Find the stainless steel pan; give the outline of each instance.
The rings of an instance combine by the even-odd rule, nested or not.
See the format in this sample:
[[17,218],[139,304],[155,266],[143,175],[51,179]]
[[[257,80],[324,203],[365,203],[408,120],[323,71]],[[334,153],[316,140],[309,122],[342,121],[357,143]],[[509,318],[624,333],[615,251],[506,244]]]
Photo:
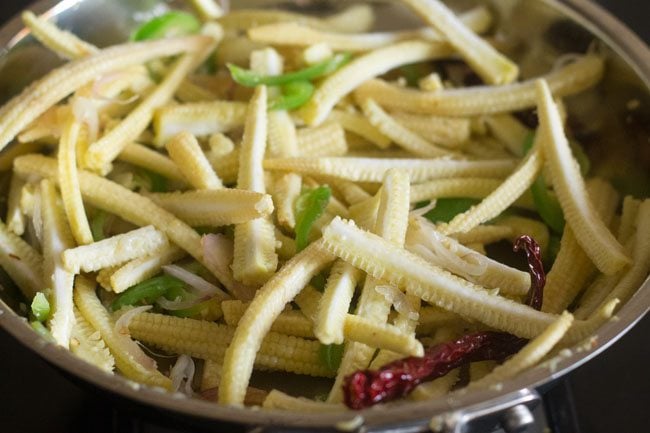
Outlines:
[[[585,49],[592,40],[598,40],[608,59],[608,73],[597,89],[567,101],[570,112],[584,138],[605,161],[623,153],[631,160],[638,160],[650,138],[650,51],[640,40],[619,22],[594,4],[585,0],[486,0],[500,16],[497,32],[506,36],[504,50],[520,62],[524,74],[530,77],[547,71],[559,54]],[[507,382],[498,390],[485,390],[428,402],[401,402],[360,412],[359,431],[411,432],[428,431],[432,418],[447,432],[477,432],[484,421],[490,424],[500,421],[511,430],[531,421],[529,410],[540,404],[539,392],[556,379],[601,353],[643,317],[650,307],[650,281],[646,281],[633,298],[617,314],[618,320],[609,322],[595,333],[592,345],[574,349],[571,355],[560,361],[554,370],[535,368]],[[182,399],[137,385],[119,376],[106,374],[79,360],[68,352],[44,341],[34,333],[20,314],[20,297],[6,288],[0,292],[0,326],[53,365],[84,381],[133,401],[217,425],[224,422],[251,431],[330,430],[357,415],[352,413],[318,414],[275,412],[224,407],[198,400]],[[121,42],[135,23],[134,19],[163,2],[152,0],[65,0],[60,2],[44,0],[34,4],[31,10],[56,16],[59,23],[98,45]],[[0,46],[5,47],[0,54],[0,99],[5,100],[31,81],[62,61],[34,42],[16,17],[0,30]],[[353,2],[340,0],[285,1],[241,0],[233,3],[237,8],[250,6],[308,8],[312,11],[332,11]],[[417,19],[393,1],[376,0],[380,13],[379,28],[402,28],[415,25]],[[649,166],[623,167],[599,167],[608,176],[616,178],[633,169],[650,172]],[[448,2],[461,8],[477,3],[471,0],[456,0]],[[628,111],[629,100],[639,100],[640,106],[633,114]]]

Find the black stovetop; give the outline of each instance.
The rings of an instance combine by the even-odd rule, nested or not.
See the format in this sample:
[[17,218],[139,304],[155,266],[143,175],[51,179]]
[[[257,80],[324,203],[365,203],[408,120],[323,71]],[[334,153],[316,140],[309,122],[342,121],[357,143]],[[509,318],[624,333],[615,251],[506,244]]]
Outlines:
[[[18,343],[4,331],[0,330],[0,433],[168,433],[197,431],[193,428],[176,425],[171,427],[170,420],[154,412],[139,412],[135,417],[124,404],[97,393],[92,389],[74,383]],[[568,428],[561,433],[641,433],[650,431],[650,354],[647,337],[650,332],[650,316],[646,318],[604,354],[575,371],[547,397],[551,400],[573,400],[577,426]],[[650,14],[650,0],[598,0],[640,34],[646,41],[650,41],[650,28],[647,24]],[[5,21],[31,2],[26,0],[1,0],[0,20]],[[216,427],[213,431],[227,431]]]

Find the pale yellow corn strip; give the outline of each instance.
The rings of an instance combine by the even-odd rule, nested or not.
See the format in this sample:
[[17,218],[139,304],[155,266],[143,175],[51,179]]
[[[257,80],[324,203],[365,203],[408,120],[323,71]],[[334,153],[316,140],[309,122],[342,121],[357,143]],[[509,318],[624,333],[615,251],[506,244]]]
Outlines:
[[212,168],[195,137],[191,133],[185,132],[181,132],[174,137],[165,145],[171,159],[177,166],[187,181],[193,188],[201,190],[203,189],[212,190],[223,188],[223,184]]
[[424,352],[422,344],[416,339],[414,335],[410,335],[403,330],[396,326],[384,323],[377,323],[373,319],[364,317],[358,315],[348,314],[345,320],[345,326],[344,330],[345,336],[348,340],[358,342],[372,348],[378,348],[404,355],[413,356],[423,356]]
[[214,0],[189,0],[189,1],[202,20],[207,21],[217,20],[224,15],[224,12],[220,5]]
[[513,230],[508,239],[513,243],[518,238],[523,235],[527,235],[532,237],[537,242],[541,249],[542,255],[546,254],[550,237],[548,226],[541,221],[515,215],[509,215],[498,218],[497,223],[500,226],[509,227]]
[[437,307],[427,306],[423,306],[419,312],[419,320],[416,330],[418,334],[426,335],[431,335],[441,328],[450,326],[459,323],[462,319],[456,314]]
[[632,265],[611,292],[601,304],[599,308],[604,306],[608,302],[615,299],[619,299],[623,303],[632,297],[635,292],[643,283],[647,278],[650,271],[650,200],[646,199],[640,204],[636,221],[636,232],[634,236],[634,243],[632,255],[634,260]]
[[439,198],[452,198],[457,197],[482,198],[486,197],[494,191],[502,184],[502,180],[491,178],[443,178],[412,185],[410,195],[411,203],[416,203],[428,200],[433,200]]
[[126,337],[115,332],[113,319],[97,297],[95,293],[95,282],[82,276],[78,276],[75,283],[74,292],[74,301],[82,316],[98,331],[114,357],[116,367],[124,376],[137,382],[151,386],[160,387],[167,389],[171,389],[171,381],[156,370],[148,370],[135,360],[131,355],[124,351],[122,339]]
[[256,26],[280,22],[295,22],[304,23],[314,28],[339,32],[344,33],[354,33],[367,31],[371,28],[374,21],[374,13],[373,9],[370,5],[358,4],[349,7],[338,13],[325,18],[317,18],[301,14],[278,10],[260,9],[249,9],[235,10],[230,12],[219,19],[219,23],[228,29],[239,30],[244,30]]
[[[239,224],[235,227],[234,244],[233,274],[235,279],[249,285],[260,285],[266,282],[276,270],[278,263],[278,258],[275,252],[275,237],[273,224],[267,216]],[[263,169],[262,165],[267,141],[267,92],[265,86],[258,86],[250,102],[245,125],[241,148],[239,169],[237,179],[238,188],[245,189],[264,194],[266,189]]]
[[232,340],[225,354],[223,379],[219,391],[219,400],[225,404],[242,404],[251,374],[256,354],[260,347],[264,337],[268,332],[272,324],[282,311],[286,304],[292,300],[309,281],[312,277],[334,259],[322,250],[322,242],[318,241],[311,244],[282,267],[257,293],[246,312],[239,322]]
[[[329,123],[320,127],[312,128],[305,128],[297,130],[298,150],[298,156],[320,157],[327,156],[338,156],[345,155],[348,149],[343,128],[337,124]],[[208,155],[213,167],[218,174],[225,182],[230,183],[235,182],[237,178],[239,165],[240,153],[239,149],[235,149],[234,151],[224,156],[215,157]]]
[[[423,218],[418,217],[410,219],[407,237],[407,248],[413,253],[412,245],[416,244],[423,245],[426,249],[426,243],[421,239],[426,238],[439,239],[442,246],[450,250],[460,258],[471,257],[478,257],[473,260],[484,264],[485,270],[479,275],[471,275],[467,272],[459,275],[485,288],[499,288],[502,293],[513,295],[524,295],[528,292],[531,283],[529,274],[503,264],[486,256],[473,251],[451,238],[447,237],[436,231],[435,226]],[[433,264],[442,267],[438,262]]]
[[516,80],[519,73],[518,66],[496,50],[487,42],[479,37],[461,21],[441,2],[437,0],[401,0],[423,18],[427,23],[442,33],[452,46],[457,49],[468,64],[489,84],[506,84]]
[[14,137],[35,119],[56,103],[97,77],[113,70],[139,64],[160,57],[175,55],[181,52],[193,53],[204,49],[213,39],[200,36],[189,36],[191,37],[173,38],[162,41],[152,41],[114,46],[101,51],[95,55],[71,62],[52,71],[42,78],[34,82],[0,109],[0,150],[4,148]]
[[518,156],[523,156],[523,144],[531,131],[526,127],[513,116],[506,114],[501,115],[487,116],[484,120],[492,135],[505,145],[512,154]]
[[294,204],[300,195],[302,190],[302,179],[299,175],[291,173],[281,175],[274,185],[274,200],[277,211],[277,221],[283,226],[292,230],[295,226],[295,208]]
[[21,238],[8,229],[6,225],[0,221],[0,265],[9,276],[18,286],[25,297],[30,301],[36,293],[44,289],[42,271],[43,273],[43,258],[34,248]]
[[[417,39],[432,41],[440,41],[445,39],[439,32],[429,28],[392,32],[361,33],[345,34],[324,31],[310,27],[304,23],[288,22],[282,22],[254,27],[248,30],[247,35],[254,41],[272,45],[289,46],[300,46],[305,47],[318,44],[326,44],[334,51],[369,51],[402,41]],[[474,9],[459,17],[459,19],[468,25],[475,31],[480,32],[486,30],[491,18],[484,15],[490,12],[480,7]]]
[[299,114],[308,125],[319,125],[325,120],[336,103],[362,83],[369,79],[383,74],[401,65],[435,59],[449,55],[453,52],[446,43],[411,41],[399,43],[376,50],[355,59],[328,77],[320,84],[307,104],[299,110]]
[[399,159],[322,157],[320,158],[294,158],[272,159],[264,161],[264,168],[270,170],[290,171],[302,174],[331,176],[346,180],[357,182],[382,182],[387,171],[394,168],[402,169],[408,173],[413,183],[418,183],[433,179],[452,177],[477,177],[481,176],[499,178],[509,175],[515,166],[515,162],[509,159],[482,161],[474,161],[454,160],[442,158],[434,159]]
[[490,373],[478,381],[473,382],[469,384],[470,389],[495,385],[511,378],[523,371],[535,365],[552,350],[555,345],[563,338],[573,323],[573,317],[569,312],[565,312],[543,332],[532,340],[518,352],[502,364],[498,366]]
[[440,231],[447,235],[458,232],[466,232],[483,223],[499,215],[527,191],[537,177],[542,168],[544,161],[540,139],[537,139],[537,143],[515,170],[499,187],[492,192],[478,204],[467,211],[457,215],[446,225],[442,226]]
[[513,233],[513,229],[507,226],[493,225],[480,225],[465,233],[455,233],[450,236],[465,245],[477,243],[484,244],[488,244],[511,238]]
[[331,184],[343,197],[346,202],[350,205],[354,205],[364,201],[372,197],[365,190],[354,183],[349,181],[341,180],[334,178],[330,178],[332,179],[327,179],[327,183]]
[[9,146],[0,152],[0,171],[7,171],[12,169],[14,159],[19,156],[31,153],[39,152],[43,146],[42,143],[34,142],[25,142],[27,143],[20,142]]
[[536,311],[529,307],[489,293],[477,286],[431,265],[407,251],[394,246],[377,236],[358,229],[348,222],[335,218],[323,234],[324,245],[327,250],[379,279],[383,279],[398,286],[428,302],[471,319],[479,321],[495,328],[509,332],[522,337],[529,338],[536,336],[552,322],[556,316]]
[[241,102],[221,101],[203,102],[176,105],[169,105],[156,110],[153,119],[153,125],[156,138],[154,143],[158,146],[163,146],[167,141],[180,132],[187,131],[199,137],[206,136],[216,133],[227,132],[243,125],[245,121],[247,104]]
[[409,399],[416,401],[431,400],[441,398],[448,394],[454,386],[460,379],[460,369],[454,369],[445,375],[430,382],[423,383],[417,386],[410,395]]
[[6,224],[8,229],[15,234],[19,236],[23,235],[25,228],[25,217],[22,211],[20,204],[23,187],[25,186],[25,182],[16,175],[13,174],[10,181],[9,190],[7,200],[7,213]]
[[77,308],[74,308],[75,323],[72,329],[72,334],[70,342],[70,349],[76,356],[108,373],[112,373],[115,366],[115,360],[106,345],[99,332],[95,330],[81,314]]
[[[373,98],[385,109],[418,113],[458,117],[509,112],[535,107],[537,100],[534,79],[502,86],[483,86],[453,89],[431,92],[426,92],[394,86],[380,80],[370,80],[358,87],[355,92],[355,96],[360,99]],[[554,96],[561,97],[579,93],[600,81],[604,70],[604,59],[594,55],[586,55],[572,63],[542,77],[547,81]]]
[[330,114],[327,120],[340,124],[345,130],[356,134],[374,144],[379,148],[384,149],[389,147],[392,140],[382,133],[362,115],[345,111],[334,109]]
[[220,363],[212,360],[206,359],[203,364],[203,369],[201,377],[200,388],[201,391],[205,391],[209,389],[216,388],[218,387],[221,379],[222,367]]
[[163,193],[151,194],[150,198],[160,206],[175,215],[180,219],[193,226],[218,226],[243,223],[258,218],[270,215],[274,207],[270,196],[261,193],[237,189],[220,189],[216,190],[199,190],[184,192]]
[[294,301],[299,307],[303,314],[309,318],[314,322],[316,318],[319,304],[322,297],[321,293],[313,287],[308,285],[298,293],[295,298]]
[[210,101],[217,99],[217,96],[211,91],[194,83],[187,78],[179,84],[174,95],[176,98],[185,103],[190,103]]
[[413,114],[402,112],[395,112],[391,114],[395,120],[405,127],[430,141],[449,148],[457,148],[469,139],[471,134],[470,121],[466,119]]
[[141,256],[149,254],[166,247],[168,243],[167,236],[152,226],[147,226],[122,234],[116,235],[100,241],[66,250],[63,254],[63,262],[67,270],[76,274],[81,270],[85,272],[92,272],[104,268],[118,265]]
[[[291,335],[299,337],[310,338],[314,337],[312,321],[299,311],[283,311],[276,319],[271,327],[271,331],[287,335]],[[225,323],[232,327],[236,327],[239,321],[250,304],[237,300],[228,300],[222,302],[221,306],[223,311]]]
[[168,245],[148,255],[131,260],[113,271],[109,278],[110,286],[115,293],[120,293],[132,286],[148,279],[158,274],[163,266],[171,263],[182,258],[186,253],[179,248],[171,245]]
[[[174,216],[156,205],[150,199],[129,190],[116,183],[85,171],[80,171],[79,176],[81,192],[87,202],[91,205],[116,215],[136,225],[143,226],[151,224],[167,236],[171,242],[183,249],[217,275],[216,270],[212,269],[209,263],[204,262],[201,244],[201,239],[197,232]],[[15,171],[23,177],[33,174],[52,179],[56,179],[56,160],[40,155],[26,155],[15,160]]]
[[400,147],[415,155],[423,157],[436,157],[454,154],[448,150],[440,148],[416,134],[400,124],[387,113],[373,100],[369,98],[362,103],[363,112],[370,123],[380,131],[384,135],[389,138]]
[[380,204],[380,195],[376,193],[376,195],[354,205],[350,206],[350,218],[353,219],[358,226],[366,230],[372,230],[374,227],[376,222]]
[[68,219],[72,233],[77,244],[82,245],[92,243],[93,239],[88,220],[85,210],[79,185],[76,150],[80,136],[82,124],[71,115],[66,122],[59,144],[58,159],[58,171],[59,183],[64,209]]
[[43,273],[45,286],[51,288],[53,293],[51,305],[52,312],[48,323],[52,336],[58,345],[68,348],[74,323],[73,302],[72,298],[74,274],[65,269],[61,255],[66,248],[74,247],[74,240],[63,210],[59,203],[59,196],[52,181],[45,179],[40,184],[41,207],[43,228],[42,244],[43,248]]
[[626,196],[623,201],[623,205],[621,218],[618,230],[617,238],[621,244],[626,244],[629,239],[633,237],[636,225],[637,217],[641,203],[641,200],[636,199],[631,196]]
[[614,298],[602,303],[594,313],[586,320],[575,320],[573,324],[567,333],[557,345],[559,347],[570,347],[580,342],[585,339],[590,338],[602,326],[610,320],[615,320],[615,316],[613,314],[616,308],[620,303],[619,299]]
[[314,323],[314,333],[321,343],[326,344],[342,344],[344,341],[344,327],[346,322],[346,318],[354,292],[357,283],[361,276],[360,271],[348,264],[338,259],[333,266],[326,283],[324,291],[319,303],[318,310]]
[[545,81],[537,81],[537,88],[540,101],[539,105],[540,131],[546,136],[544,152],[551,168],[553,185],[568,225],[574,233],[579,244],[601,272],[609,275],[614,273],[631,262],[623,248],[618,242],[598,215],[586,191],[585,185],[578,166],[573,157],[563,129],[563,124],[557,107],[553,100],[548,86]]
[[312,400],[302,397],[296,397],[290,396],[274,388],[265,399],[262,405],[263,408],[267,409],[292,411],[302,413],[318,413],[341,412],[347,410],[345,406],[341,404],[334,404]]
[[72,33],[62,30],[42,17],[38,17],[30,11],[24,11],[21,16],[24,23],[30,30],[32,35],[47,47],[59,55],[69,59],[74,59],[98,53],[98,48],[81,40]]
[[88,168],[105,173],[109,171],[108,166],[117,157],[127,144],[137,139],[150,123],[155,109],[165,104],[173,95],[180,83],[196,64],[196,56],[186,55],[176,61],[169,71],[165,78],[155,90],[148,94],[146,98],[121,122],[98,140],[90,145],[85,156],[85,163]]
[[186,180],[177,166],[171,159],[161,153],[139,143],[128,143],[120,153],[116,159],[147,169],[160,174],[168,179],[185,184]]
[[497,363],[494,361],[480,361],[478,362],[472,362],[469,367],[470,382],[476,382],[489,374],[496,367]]
[[293,238],[289,237],[283,233],[276,227],[275,229],[276,247],[276,251],[278,255],[280,260],[284,261],[288,260],[295,255],[296,251],[295,241]]
[[114,267],[104,268],[98,271],[96,276],[96,280],[99,285],[107,291],[113,291],[110,280],[112,273],[116,271],[120,266],[112,266]]

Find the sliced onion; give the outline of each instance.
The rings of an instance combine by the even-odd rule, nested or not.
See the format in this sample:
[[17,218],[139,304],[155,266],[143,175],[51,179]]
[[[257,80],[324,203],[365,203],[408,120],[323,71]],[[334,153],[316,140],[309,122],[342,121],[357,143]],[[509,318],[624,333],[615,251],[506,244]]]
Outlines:
[[406,317],[410,320],[416,321],[419,319],[419,315],[415,308],[408,300],[405,294],[396,287],[391,285],[378,285],[374,288],[379,294],[383,295],[388,302],[390,302],[398,313]]
[[233,260],[233,254],[234,248],[232,240],[221,234],[207,234],[202,237],[202,243],[204,258],[207,266],[214,272],[216,277],[226,286],[228,290],[241,300],[248,301],[254,297],[255,289],[234,280],[230,266]]
[[193,391],[191,387],[195,372],[195,365],[193,360],[189,355],[181,354],[170,371],[170,378],[172,381],[172,391],[176,392],[180,391],[190,397],[193,395]]
[[114,330],[117,334],[122,335],[130,335],[128,327],[133,318],[142,313],[151,309],[153,307],[150,305],[146,305],[127,309],[123,314],[122,313],[115,323]]
[[164,272],[182,281],[188,285],[191,291],[201,297],[211,297],[218,296],[223,297],[224,293],[221,289],[205,280],[197,275],[190,272],[177,265],[166,265],[161,268],[165,271]]
[[434,199],[432,200],[431,200],[429,204],[423,207],[415,209],[410,212],[411,216],[416,216],[421,217],[423,216],[430,211],[435,208],[436,204],[436,200]]
[[129,77],[129,73],[123,71],[107,74],[93,82],[91,93],[93,99],[124,105],[130,104],[141,97],[136,94],[126,99],[121,99],[118,97],[113,97],[107,96],[102,93],[102,87],[103,87],[119,79],[127,78]]
[[191,308],[204,302],[211,299],[208,295],[204,297],[198,297],[186,300],[175,300],[171,301],[163,297],[159,298],[155,303],[166,310],[171,311],[185,310],[186,309]]
[[99,133],[99,116],[98,109],[93,100],[82,96],[77,96],[73,98],[72,107],[73,114],[78,121],[87,124],[89,136],[88,139],[91,144],[96,141]]

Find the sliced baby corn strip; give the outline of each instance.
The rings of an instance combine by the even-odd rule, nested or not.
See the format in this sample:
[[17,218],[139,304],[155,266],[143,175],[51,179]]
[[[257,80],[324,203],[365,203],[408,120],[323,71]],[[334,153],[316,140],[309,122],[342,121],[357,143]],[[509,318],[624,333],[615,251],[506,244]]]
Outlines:
[[149,170],[158,173],[171,180],[184,184],[187,180],[181,173],[177,165],[170,159],[161,153],[139,143],[128,143],[117,157],[117,159]]
[[152,226],[147,226],[126,233],[117,235],[91,244],[65,250],[63,254],[63,262],[66,269],[71,272],[77,274],[81,270],[85,272],[93,272],[103,268],[115,266],[133,259],[150,254],[167,246],[168,241],[166,236]]
[[[573,231],[569,225],[565,225],[558,254],[554,263],[547,275],[542,311],[553,313],[558,313],[569,307],[575,298],[594,274],[596,269],[593,263],[579,244]],[[609,183],[595,177],[587,183],[588,194],[598,216],[605,224],[609,224],[613,217],[620,198],[617,193]]]
[[222,367],[220,363],[212,360],[204,360],[203,369],[201,378],[200,389],[202,391],[218,387],[221,379]]
[[440,231],[446,235],[458,232],[466,232],[483,223],[499,215],[525,193],[536,179],[542,168],[544,161],[541,141],[538,137],[533,148],[514,171],[502,184],[479,203],[463,213],[456,215],[448,224],[441,227]]
[[74,247],[74,240],[62,209],[58,201],[59,196],[52,181],[45,179],[40,184],[41,207],[43,227],[43,272],[45,287],[51,288],[53,292],[52,301],[52,314],[48,324],[53,337],[58,345],[68,348],[74,323],[73,302],[72,295],[74,278],[74,274],[64,267],[62,259],[62,254],[66,249]]
[[[426,92],[394,86],[380,80],[369,80],[355,89],[355,97],[362,99],[372,98],[385,109],[427,114],[458,117],[509,112],[535,107],[536,103],[535,79],[502,86],[479,86],[430,92]],[[604,68],[604,59],[595,55],[585,55],[574,62],[542,77],[547,81],[554,97],[563,97],[578,93],[595,85],[601,79]]]
[[294,397],[286,394],[274,388],[265,399],[262,405],[263,408],[268,409],[295,411],[302,413],[324,413],[345,411],[346,407],[341,404],[334,404],[312,400],[302,397]]
[[247,104],[241,102],[221,101],[214,101],[165,106],[156,110],[153,119],[153,124],[155,136],[155,145],[164,146],[167,141],[180,132],[187,131],[199,137],[219,133],[227,132],[243,125],[245,121]]
[[213,39],[202,36],[189,36],[191,37],[173,38],[164,40],[114,46],[101,51],[95,55],[71,62],[50,72],[44,77],[34,82],[5,105],[0,111],[0,150],[4,148],[17,134],[54,104],[58,102],[79,88],[95,78],[113,70],[143,63],[155,58],[174,55],[183,52],[193,53],[205,49]]
[[93,242],[93,238],[87,216],[85,210],[80,189],[77,168],[77,156],[76,151],[80,137],[82,125],[72,114],[66,121],[59,144],[58,151],[58,176],[65,213],[67,216],[73,236],[77,244],[82,245],[88,244]]
[[642,201],[634,198],[631,196],[626,196],[623,201],[622,213],[618,231],[617,238],[621,244],[626,244],[629,239],[633,237],[636,226],[637,217]]
[[[216,275],[219,273],[210,264],[203,259],[203,250],[201,246],[201,239],[197,232],[174,216],[156,205],[150,199],[129,190],[116,183],[85,171],[80,171],[79,176],[81,192],[85,200],[91,205],[116,215],[134,224],[141,226],[152,225],[165,234],[173,243],[186,251]],[[40,155],[27,155],[16,159],[14,171],[23,177],[33,174],[52,179],[56,179],[56,160]]]
[[417,203],[428,200],[434,200],[438,198],[453,198],[458,197],[479,198],[483,198],[489,195],[502,184],[502,180],[491,178],[442,178],[422,183],[411,185],[410,197],[411,203]]
[[274,200],[277,211],[277,219],[279,224],[289,229],[293,229],[296,223],[295,216],[295,208],[294,204],[300,195],[302,190],[302,177],[293,173],[286,173],[274,182]]
[[513,377],[536,364],[550,352],[553,348],[566,334],[573,322],[573,317],[569,312],[564,312],[560,317],[538,336],[532,340],[518,352],[502,364],[498,366],[490,373],[481,379],[470,383],[470,389],[495,385]]
[[608,302],[612,300],[617,299],[624,303],[633,296],[634,292],[641,286],[646,279],[650,270],[650,200],[646,199],[640,205],[636,221],[636,232],[634,236],[634,243],[632,255],[634,260],[632,265],[624,275],[612,291],[601,304],[601,308]]
[[119,267],[110,274],[109,281],[109,285],[115,293],[120,293],[133,286],[154,276],[160,272],[162,266],[169,264],[185,256],[185,252],[179,248],[171,245],[168,245],[148,255],[134,259]]
[[490,225],[480,225],[465,233],[455,233],[450,236],[465,245],[474,244],[488,244],[500,241],[500,240],[509,239],[513,236],[513,230],[510,226]]
[[[164,376],[154,368],[148,368],[136,360],[127,348],[139,347],[134,344],[129,346],[129,342],[133,343],[128,336],[122,335],[115,331],[115,325],[111,316],[101,303],[95,293],[95,283],[83,276],[77,276],[74,291],[74,301],[81,314],[93,328],[97,330],[113,355],[117,369],[126,377],[137,382],[152,386],[171,389],[171,380]],[[144,353],[140,353],[141,358],[149,359]]]
[[283,110],[276,110],[268,113],[268,147],[267,154],[273,156],[297,156],[299,152],[297,132],[293,120],[287,111]]
[[325,120],[336,103],[342,98],[367,80],[382,74],[401,65],[440,58],[453,53],[447,44],[430,42],[412,41],[399,43],[376,50],[355,59],[345,66],[326,78],[318,87],[309,102],[299,110],[299,114],[308,125],[319,125]]
[[317,18],[302,14],[278,10],[260,9],[244,9],[231,11],[219,19],[219,23],[228,29],[237,30],[244,30],[261,25],[282,22],[295,22],[304,23],[310,26],[318,29],[334,31],[344,33],[354,33],[367,31],[372,27],[374,20],[374,12],[371,6],[363,4],[357,4],[349,7],[338,13],[325,18]]
[[467,63],[489,84],[505,84],[513,82],[517,79],[519,72],[517,65],[498,52],[487,42],[476,35],[472,30],[468,28],[441,2],[437,0],[403,0],[403,2],[411,8],[430,25],[440,31],[454,48],[458,50]]
[[559,347],[569,347],[574,345],[593,335],[598,329],[610,320],[616,320],[614,313],[615,310],[620,303],[618,299],[614,298],[602,303],[594,313],[586,320],[575,320],[573,324],[567,333],[557,345]]
[[423,306],[419,312],[419,318],[418,325],[416,329],[417,333],[424,335],[426,334],[431,335],[435,333],[439,330],[445,327],[451,327],[461,322],[461,318],[456,314],[440,308],[439,307]]
[[430,382],[426,382],[419,385],[415,388],[409,398],[415,401],[431,400],[441,398],[448,394],[460,379],[460,369],[455,369],[445,375]]
[[[310,338],[314,337],[312,321],[299,311],[291,311],[284,311],[276,318],[271,327],[271,331],[286,335],[291,335],[299,337]],[[222,302],[221,306],[224,314],[224,319],[227,325],[232,327],[236,327],[239,321],[250,304],[237,300],[228,300]]]
[[3,149],[0,153],[0,171],[7,171],[12,169],[14,159],[19,156],[32,153],[36,153],[40,151],[43,146],[42,143],[34,142],[20,142]]
[[0,221],[0,265],[2,268],[18,286],[25,297],[30,301],[36,293],[43,290],[43,258],[34,248],[21,238],[8,229],[6,225]]
[[553,177],[554,188],[568,224],[575,234],[577,241],[601,272],[608,274],[612,274],[631,262],[623,248],[608,229],[596,212],[593,204],[586,192],[585,185],[578,166],[573,157],[563,129],[563,124],[558,109],[552,98],[549,87],[545,81],[537,81],[537,88],[539,100],[540,128],[546,138],[544,152],[549,163]]
[[169,71],[165,78],[155,90],[148,94],[146,98],[121,122],[89,147],[85,155],[86,166],[92,170],[107,173],[111,162],[117,157],[127,144],[137,139],[150,123],[155,109],[165,104],[172,96],[180,83],[196,64],[196,56],[186,55],[176,61]]
[[[418,39],[433,41],[442,41],[446,38],[432,28],[391,32],[362,33],[344,34],[324,31],[309,27],[307,23],[285,22],[254,27],[248,30],[247,35],[254,41],[274,45],[307,47],[311,45],[326,44],[334,51],[368,51],[380,48],[384,46],[407,40]],[[491,21],[490,11],[483,7],[477,7],[460,16],[459,19],[473,30],[477,32],[482,32],[488,29]]]
[[62,30],[42,17],[35,16],[31,11],[24,11],[21,16],[24,23],[30,30],[32,35],[47,47],[59,55],[68,59],[74,59],[98,53],[98,48],[81,40],[72,33]]
[[402,112],[393,112],[392,115],[395,120],[408,129],[430,141],[449,148],[456,148],[469,139],[471,131],[469,119],[441,117],[428,115],[421,115]]
[[323,158],[295,158],[271,159],[264,161],[264,168],[270,170],[292,171],[303,174],[332,176],[341,179],[358,182],[382,182],[387,171],[394,168],[401,169],[408,173],[413,183],[423,182],[427,180],[448,177],[475,177],[480,176],[500,178],[507,176],[515,166],[515,162],[509,159],[499,160],[475,161],[454,160],[442,158],[432,159],[399,159],[321,157]]
[[468,318],[476,320],[498,329],[506,331],[522,337],[529,338],[536,336],[552,322],[556,316],[536,311],[530,307],[490,294],[485,290],[467,281],[439,269],[405,250],[397,248],[377,236],[358,229],[351,224],[336,217],[323,233],[324,246],[327,250],[377,278],[393,283],[426,301]]
[[355,268],[343,261],[337,260],[332,267],[319,303],[316,317],[314,323],[314,333],[321,343],[326,344],[342,344],[344,341],[344,327],[346,322],[346,318],[354,292],[357,283],[361,276],[361,272]]
[[354,133],[374,144],[381,149],[389,148],[392,140],[383,134],[372,124],[360,114],[334,109],[330,114],[327,121],[331,121],[339,124],[346,130]]
[[10,182],[7,200],[7,213],[6,224],[8,229],[15,234],[19,236],[23,235],[25,228],[25,217],[21,209],[20,202],[23,188],[26,182],[13,173]]
[[367,99],[362,104],[363,111],[369,122],[379,130],[384,135],[389,138],[400,147],[415,155],[423,157],[435,157],[453,154],[449,150],[440,148],[421,137],[400,124],[387,113],[372,99]]
[[297,294],[294,301],[298,306],[305,316],[306,316],[312,320],[312,322],[315,321],[316,315],[317,315],[318,307],[322,294],[312,286],[308,285]]
[[513,116],[508,114],[502,114],[500,115],[488,116],[483,119],[493,136],[503,143],[512,154],[520,157],[523,156],[523,144],[531,131],[527,128]]
[[499,226],[512,228],[512,232],[508,239],[513,244],[517,238],[523,235],[527,235],[532,237],[537,242],[540,247],[542,254],[546,254],[549,243],[550,235],[548,226],[541,221],[515,215],[508,215],[497,218],[497,223]]
[[333,260],[332,256],[322,251],[322,242],[316,241],[310,245],[283,266],[257,293],[246,312],[239,322],[232,340],[225,355],[223,380],[219,390],[219,400],[225,404],[242,404],[251,374],[255,358],[264,337],[268,332],[272,324],[282,311],[286,304],[292,300],[309,281],[312,277]]
[[[478,253],[463,245],[457,241],[438,232],[433,224],[421,217],[410,217],[406,248],[410,251],[421,256],[437,266],[453,272],[470,281],[487,288],[498,288],[503,293],[513,295],[525,295],[530,287],[530,278],[529,274],[503,264],[484,255]],[[440,247],[444,248],[461,260],[465,265],[449,267],[450,262],[436,252],[431,246],[433,242],[437,242]],[[426,248],[425,254],[421,254],[422,248]],[[427,250],[434,254],[426,254]],[[419,244],[420,248],[416,248]]]
[[217,190],[198,190],[194,191],[151,194],[150,198],[160,206],[192,226],[219,226],[233,224],[239,224],[270,215],[274,208],[270,195],[239,189],[219,189]]
[[346,202],[350,205],[354,205],[364,201],[372,197],[364,189],[352,182],[347,181],[334,178],[328,178],[325,182],[332,185],[343,197]]
[[191,133],[185,132],[181,132],[175,136],[166,144],[166,148],[171,158],[192,187],[199,190],[213,190],[223,188],[223,184],[212,168],[195,137]]
[[106,372],[111,373],[115,366],[115,360],[106,345],[99,332],[92,327],[75,306],[74,311],[75,322],[72,331],[70,345],[70,350],[80,358]]
[[[235,279],[249,285],[260,285],[266,282],[276,269],[278,264],[278,258],[275,252],[275,236],[273,224],[268,216],[239,224],[235,227],[234,242],[234,257],[232,267]],[[258,86],[250,102],[241,147],[240,161],[237,182],[238,188],[245,189],[260,193],[266,193],[263,164],[267,138],[267,92],[265,86]]]

